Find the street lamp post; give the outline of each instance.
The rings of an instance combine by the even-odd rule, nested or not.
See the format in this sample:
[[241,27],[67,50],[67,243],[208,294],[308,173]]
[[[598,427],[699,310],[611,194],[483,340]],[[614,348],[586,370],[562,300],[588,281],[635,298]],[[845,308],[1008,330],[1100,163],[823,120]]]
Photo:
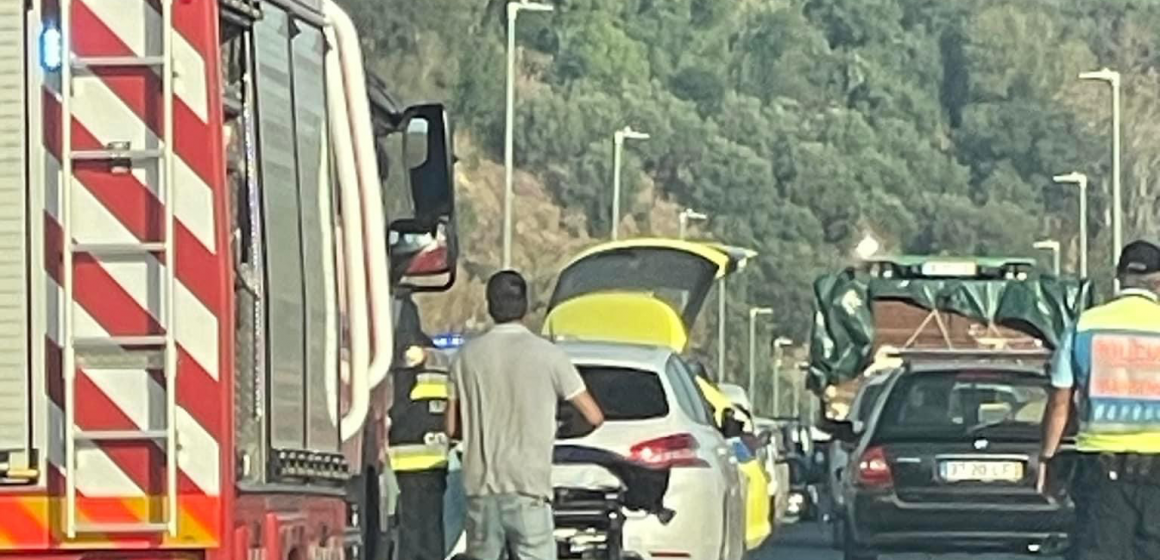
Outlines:
[[542,3],[522,1],[507,3],[507,66],[506,89],[505,132],[504,157],[505,177],[503,228],[503,250],[502,265],[504,269],[511,269],[512,244],[513,176],[514,99],[515,93],[515,49],[516,23],[519,12],[524,9],[533,12],[551,12],[554,6]]
[[1059,175],[1053,177],[1054,182],[1065,184],[1076,184],[1079,188],[1079,259],[1080,277],[1084,279],[1088,278],[1088,231],[1087,198],[1088,178],[1086,174],[1075,172]]
[[[1112,178],[1113,182],[1112,191],[1112,237],[1113,249],[1112,253],[1113,267],[1123,245],[1122,236],[1122,215],[1120,153],[1121,131],[1121,73],[1105,67],[1097,71],[1079,73],[1079,80],[1100,81],[1108,83],[1112,90]],[[1114,285],[1118,292],[1119,283],[1117,278]]]
[[756,320],[759,315],[772,315],[773,309],[766,307],[751,307],[749,311],[749,366],[748,393],[750,400],[756,404]]
[[[727,276],[723,276],[719,279],[718,302],[718,339],[717,343],[718,365],[718,380],[725,380],[725,374],[726,360],[725,356],[726,348],[727,284],[726,282]],[[736,263],[736,267],[734,272],[739,272],[746,267],[751,257],[756,256],[756,253],[752,253],[747,256],[740,258]]]
[[[812,426],[817,415],[814,409],[817,401],[815,399],[807,397],[809,399],[805,402],[809,405],[805,420],[807,426]],[[800,377],[799,382],[804,386],[809,370],[808,362],[799,362],[797,365],[797,371]]]
[[726,298],[727,288],[726,279],[728,278],[723,275],[719,281],[718,300],[718,331],[717,352],[718,356],[717,373],[718,380],[725,380],[726,348],[726,317],[727,311]]
[[[704,214],[685,207],[678,215],[679,221],[679,239],[683,241],[686,238],[688,225],[689,221],[708,221],[708,216]],[[687,307],[689,294],[686,292],[682,292],[681,299],[681,306],[683,310],[686,305]]]
[[687,228],[690,221],[708,221],[708,216],[702,213],[686,208],[679,213],[679,239],[684,240],[687,234]]
[[773,414],[774,418],[779,418],[781,409],[780,406],[780,385],[781,371],[784,351],[783,347],[788,346],[792,344],[792,340],[785,337],[780,337],[774,340],[775,366],[773,380]]
[[1055,275],[1059,277],[1061,270],[1061,263],[1060,256],[1061,246],[1059,242],[1055,240],[1044,240],[1033,243],[1033,248],[1038,250],[1051,251],[1053,254],[1053,270]]
[[644,140],[649,138],[649,134],[633,130],[631,127],[627,126],[614,132],[614,162],[613,185],[612,218],[612,224],[611,237],[614,241],[618,239],[618,230],[620,215],[620,173],[622,157],[623,144],[626,139],[633,139]]

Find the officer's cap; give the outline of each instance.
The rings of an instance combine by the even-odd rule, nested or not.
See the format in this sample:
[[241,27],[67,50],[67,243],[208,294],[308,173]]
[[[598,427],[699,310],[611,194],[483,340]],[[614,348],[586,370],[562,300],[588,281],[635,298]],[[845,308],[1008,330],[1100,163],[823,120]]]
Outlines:
[[1118,275],[1135,274],[1150,274],[1160,272],[1160,247],[1150,242],[1142,240],[1138,240],[1130,243],[1124,247],[1121,253],[1117,268]]

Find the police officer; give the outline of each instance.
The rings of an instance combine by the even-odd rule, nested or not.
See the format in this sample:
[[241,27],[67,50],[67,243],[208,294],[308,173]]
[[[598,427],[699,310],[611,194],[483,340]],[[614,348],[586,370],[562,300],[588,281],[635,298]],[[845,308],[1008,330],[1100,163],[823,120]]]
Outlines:
[[401,348],[402,363],[393,371],[393,400],[389,411],[390,421],[388,456],[399,487],[398,518],[398,560],[443,560],[445,552],[443,514],[444,495],[447,489],[448,441],[444,433],[449,361],[438,351],[431,349],[433,343],[418,329],[418,313],[409,297],[401,301],[398,319],[398,344]]
[[1059,468],[1057,454],[1074,402],[1078,424],[1074,475],[1071,486],[1077,509],[1077,523],[1072,534],[1069,558],[1076,560],[1148,560],[1160,558],[1160,294],[1160,246],[1137,240],[1123,248],[1116,271],[1123,290],[1110,302],[1083,312],[1072,332],[1063,339],[1052,363],[1052,393],[1045,416],[1043,445],[1040,458],[1040,490],[1044,487],[1045,471]]

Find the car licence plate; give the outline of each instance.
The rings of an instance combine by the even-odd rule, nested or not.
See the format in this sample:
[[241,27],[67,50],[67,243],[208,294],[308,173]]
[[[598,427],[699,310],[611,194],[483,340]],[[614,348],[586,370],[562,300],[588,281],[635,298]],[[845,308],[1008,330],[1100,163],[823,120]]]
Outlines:
[[993,482],[1015,482],[1021,480],[1024,474],[1024,466],[1022,462],[1016,461],[943,461],[940,465],[940,474],[942,479],[949,482],[970,481]]

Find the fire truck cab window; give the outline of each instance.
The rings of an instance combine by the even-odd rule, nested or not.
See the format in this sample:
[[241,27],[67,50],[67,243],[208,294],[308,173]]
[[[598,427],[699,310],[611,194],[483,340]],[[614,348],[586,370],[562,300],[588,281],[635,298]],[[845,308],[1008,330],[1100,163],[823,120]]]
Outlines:
[[333,283],[326,283],[327,274],[334,278],[334,253],[324,247],[324,240],[332,240],[334,224],[328,197],[330,178],[323,66],[324,38],[320,30],[295,20],[272,4],[264,7],[264,18],[255,25],[259,157],[265,222],[268,359],[269,438],[272,448],[337,451],[339,436],[327,410],[326,375],[337,375],[336,362],[328,352],[328,341],[333,341],[336,327],[326,320],[334,304]]

